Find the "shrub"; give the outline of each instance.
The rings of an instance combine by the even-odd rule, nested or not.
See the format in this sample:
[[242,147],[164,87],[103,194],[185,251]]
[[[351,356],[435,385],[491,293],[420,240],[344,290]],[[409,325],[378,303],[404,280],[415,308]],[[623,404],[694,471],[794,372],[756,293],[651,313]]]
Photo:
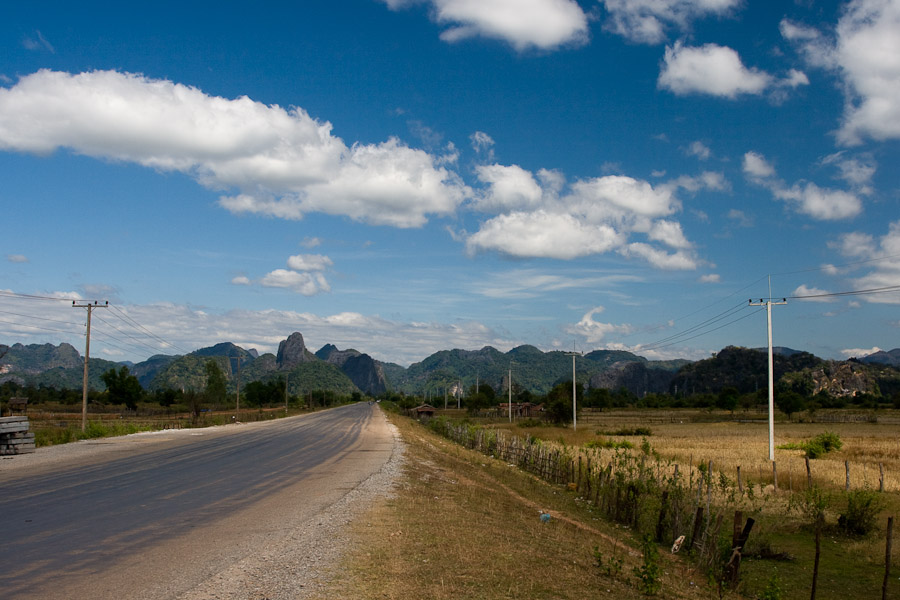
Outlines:
[[860,489],[847,492],[847,507],[845,512],[839,516],[838,525],[846,534],[864,536],[875,530],[878,515],[884,504],[876,492],[868,489]]
[[656,545],[651,536],[645,536],[642,542],[642,548],[643,562],[642,566],[633,568],[634,575],[640,580],[638,586],[641,592],[647,595],[655,595],[660,591],[662,583],[661,580],[662,570],[660,564],[660,557]]
[[544,425],[544,422],[538,419],[529,417],[521,420],[517,423],[520,428],[539,427]]

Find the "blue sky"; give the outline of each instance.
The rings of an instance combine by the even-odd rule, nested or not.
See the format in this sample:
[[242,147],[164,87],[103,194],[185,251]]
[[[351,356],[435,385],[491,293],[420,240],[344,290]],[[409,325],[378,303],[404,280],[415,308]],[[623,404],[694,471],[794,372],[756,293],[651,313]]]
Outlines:
[[85,312],[70,301],[109,301],[113,308],[94,312],[91,356],[137,361],[156,353],[179,353],[225,341],[270,352],[293,331],[300,331],[313,351],[329,342],[405,366],[441,349],[534,345],[542,349],[626,349],[648,358],[701,358],[728,345],[765,346],[766,312],[747,303],[771,296],[789,303],[773,308],[775,343],[836,359],[900,347],[900,172],[900,0],[765,3],[734,0],[351,0],[325,3],[156,3],[147,7],[102,3],[15,3],[0,10],[0,200],[6,224],[0,250],[0,342],[83,344]]

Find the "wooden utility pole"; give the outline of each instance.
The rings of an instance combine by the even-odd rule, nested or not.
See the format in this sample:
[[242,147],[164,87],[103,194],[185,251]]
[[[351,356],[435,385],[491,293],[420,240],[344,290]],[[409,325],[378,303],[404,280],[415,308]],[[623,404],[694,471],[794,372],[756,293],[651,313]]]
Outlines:
[[108,300],[102,306],[96,301],[92,304],[77,304],[73,300],[72,306],[78,308],[87,308],[86,337],[86,341],[83,374],[83,392],[82,415],[82,431],[86,431],[88,388],[89,367],[90,349],[90,339],[92,310],[95,308],[108,308]]

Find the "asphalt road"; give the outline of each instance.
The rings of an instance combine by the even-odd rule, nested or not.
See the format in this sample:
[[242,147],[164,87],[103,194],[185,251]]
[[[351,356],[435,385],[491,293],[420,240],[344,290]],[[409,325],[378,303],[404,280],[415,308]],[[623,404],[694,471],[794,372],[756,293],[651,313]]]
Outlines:
[[179,597],[243,559],[313,523],[318,515],[386,463],[392,453],[393,439],[377,406],[363,403],[276,421],[97,441],[104,451],[54,463],[15,468],[0,462],[0,598],[152,598]]

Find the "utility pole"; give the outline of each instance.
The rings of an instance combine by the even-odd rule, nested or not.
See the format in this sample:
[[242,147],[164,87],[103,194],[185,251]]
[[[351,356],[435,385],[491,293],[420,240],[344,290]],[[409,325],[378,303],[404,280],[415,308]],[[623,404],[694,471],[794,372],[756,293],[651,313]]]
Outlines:
[[84,360],[83,379],[82,426],[82,431],[86,431],[88,388],[89,367],[90,347],[90,338],[92,310],[95,308],[108,308],[108,301],[101,305],[96,301],[92,304],[77,304],[73,299],[72,306],[78,308],[87,308],[86,337],[86,343]]
[[768,410],[769,460],[774,462],[774,372],[772,324],[771,307],[774,305],[783,305],[787,304],[785,297],[779,302],[773,302],[771,296],[771,282],[769,279],[769,290],[770,298],[766,299],[760,299],[759,302],[748,301],[750,306],[765,306],[767,313],[768,361]]
[[508,383],[508,400],[509,418],[509,422],[512,423],[512,380],[511,376],[513,364],[511,360],[509,368]]
[[576,365],[575,361],[576,357],[582,354],[575,351],[573,345],[573,353],[568,353],[572,358],[572,376],[573,380],[572,384],[573,396],[572,400],[573,412],[573,431],[577,431],[577,407],[576,400],[577,396],[576,377]]

